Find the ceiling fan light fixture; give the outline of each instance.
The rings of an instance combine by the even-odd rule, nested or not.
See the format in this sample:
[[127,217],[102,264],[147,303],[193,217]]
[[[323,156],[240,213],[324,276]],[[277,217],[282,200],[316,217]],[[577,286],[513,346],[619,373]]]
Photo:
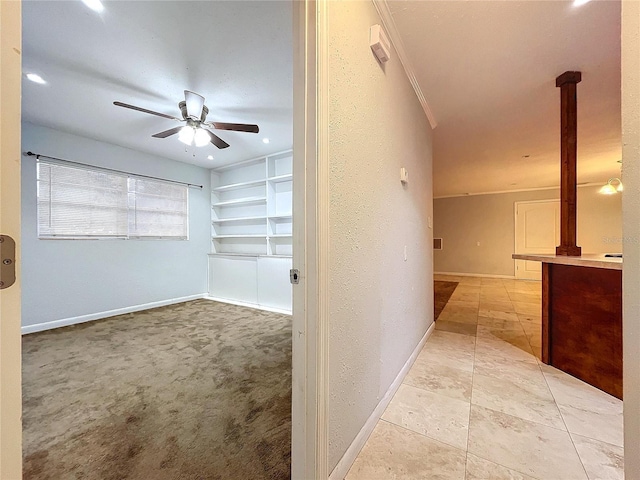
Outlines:
[[[612,195],[623,191],[623,184],[619,178],[610,178],[604,186],[600,188],[599,193],[607,195]],[[612,185],[612,182],[618,182],[617,188]]]
[[196,133],[194,128],[190,126],[185,126],[180,129],[178,140],[187,145],[192,145]]
[[194,137],[195,145],[198,147],[202,147],[206,145],[210,142],[211,137],[209,135],[207,131],[201,128],[196,128],[195,131]]

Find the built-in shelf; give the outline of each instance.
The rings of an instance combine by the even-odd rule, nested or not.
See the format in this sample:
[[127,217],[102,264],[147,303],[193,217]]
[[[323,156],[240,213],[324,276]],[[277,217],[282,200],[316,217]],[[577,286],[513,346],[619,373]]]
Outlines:
[[263,179],[261,180],[251,181],[235,183],[236,184],[223,185],[215,187],[212,190],[215,192],[221,192],[228,191],[245,188],[258,186],[265,185],[266,181]]
[[212,238],[215,239],[234,239],[239,238],[237,239],[250,238],[265,238],[268,236],[265,234],[227,234],[225,235],[213,235]]
[[291,181],[293,177],[292,174],[283,174],[285,175],[281,175],[270,177],[269,176],[268,181],[274,183],[278,183],[282,182]]
[[235,206],[248,205],[255,205],[259,204],[266,203],[266,197],[246,197],[248,198],[243,198],[225,201],[218,202],[211,205],[214,207]]
[[292,217],[291,213],[292,199],[292,151],[286,151],[225,166],[211,171],[212,237],[212,252],[221,254],[278,255],[290,256],[292,252]]
[[231,223],[254,222],[267,219],[267,216],[255,216],[251,217],[235,217],[229,218],[213,219],[212,222],[214,224]]
[[211,170],[211,253],[208,258],[209,268],[209,297],[237,302],[247,305],[257,305],[291,311],[292,287],[290,281],[293,248],[292,235],[293,228],[292,207],[293,184],[292,165],[292,151],[287,151],[231,164]]

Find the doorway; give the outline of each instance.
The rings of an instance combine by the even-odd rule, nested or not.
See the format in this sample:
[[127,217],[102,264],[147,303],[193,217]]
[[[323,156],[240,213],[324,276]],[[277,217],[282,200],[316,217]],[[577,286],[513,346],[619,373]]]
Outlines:
[[[555,248],[559,243],[559,226],[560,200],[542,200],[540,201],[515,202],[515,254],[551,254],[555,253]],[[515,260],[515,273],[516,279],[531,280],[541,280],[541,262],[522,260]]]

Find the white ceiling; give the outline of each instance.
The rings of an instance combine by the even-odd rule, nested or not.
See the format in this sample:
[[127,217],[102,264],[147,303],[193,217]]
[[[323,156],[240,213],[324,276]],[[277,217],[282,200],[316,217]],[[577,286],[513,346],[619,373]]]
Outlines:
[[[217,1],[199,2],[177,1],[106,1],[104,12],[96,13],[78,1],[23,1],[23,71],[38,73],[49,83],[41,86],[23,79],[23,120],[176,160],[196,164],[208,168],[292,148],[292,11],[290,1]],[[211,145],[202,148],[186,147],[175,136],[164,139],[151,138],[152,134],[177,126],[174,121],[114,106],[116,100],[181,118],[177,104],[183,97],[185,88],[204,95],[209,111],[208,120],[235,123],[257,123],[260,128],[260,134],[215,131],[232,146],[222,151]],[[268,145],[261,140],[265,137],[271,139]]]
[[[23,81],[23,116],[24,120],[185,162],[213,167],[292,147],[292,15],[290,2],[244,1],[127,1],[105,2],[105,11],[98,15],[78,1],[23,2],[23,71],[40,73],[49,83],[43,86]],[[559,178],[559,90],[555,86],[555,77],[567,70],[581,70],[584,79],[578,86],[578,182],[604,183],[611,176],[620,176],[621,139],[620,110],[620,2],[596,1],[574,8],[571,1],[391,1],[387,2],[415,75],[437,122],[434,134],[434,196],[558,186]],[[259,124],[260,134],[217,131],[232,147],[222,151],[213,146],[187,148],[174,137],[155,139],[151,135],[175,126],[172,121],[113,106],[114,99],[175,116],[185,88],[205,95],[210,120]],[[271,139],[270,145],[262,143],[263,136]]]
[[620,3],[616,1],[594,1],[575,8],[571,1],[409,1],[392,0],[388,5],[421,89],[438,123],[434,131],[434,195],[439,196],[555,186],[559,184],[560,160],[560,90],[555,87],[555,77],[568,70],[582,71],[582,82],[578,84],[578,181],[604,183],[610,176],[620,176],[621,140],[620,99]]

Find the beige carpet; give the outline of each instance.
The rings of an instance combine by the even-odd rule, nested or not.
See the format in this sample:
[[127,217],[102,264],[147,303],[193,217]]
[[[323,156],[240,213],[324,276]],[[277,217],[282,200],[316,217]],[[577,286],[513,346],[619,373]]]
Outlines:
[[291,393],[291,317],[204,300],[197,300],[50,331],[28,335],[23,338],[23,369],[24,479],[143,480],[216,479],[285,479],[290,477]]

